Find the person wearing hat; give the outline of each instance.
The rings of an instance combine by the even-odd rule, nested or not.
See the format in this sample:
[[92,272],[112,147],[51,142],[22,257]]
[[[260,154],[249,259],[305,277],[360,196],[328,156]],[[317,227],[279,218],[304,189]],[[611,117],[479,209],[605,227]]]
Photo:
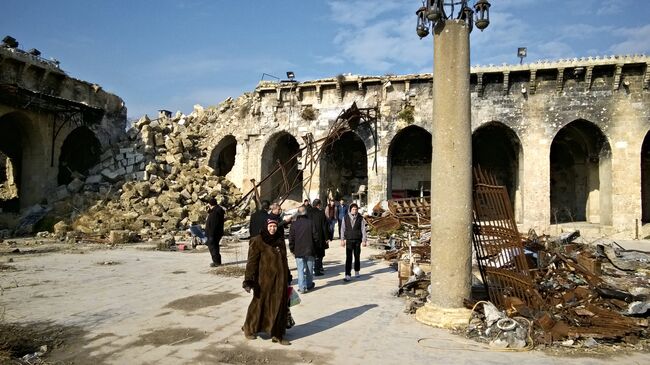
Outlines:
[[311,220],[307,216],[306,207],[300,206],[297,211],[297,216],[296,221],[291,224],[289,235],[289,250],[295,255],[298,278],[298,293],[305,293],[309,290],[314,288],[313,275],[316,250],[315,249],[316,234]]
[[253,291],[253,297],[247,311],[245,322],[242,329],[246,338],[252,340],[256,338],[257,333],[262,332],[270,333],[272,340],[286,346],[291,344],[285,337],[288,314],[288,303],[287,288],[292,279],[288,266],[285,239],[278,229],[278,222],[269,218],[259,234],[250,239],[245,276],[242,286],[247,292]]
[[211,198],[208,203],[208,215],[206,221],[205,229],[207,238],[206,245],[208,246],[212,260],[211,267],[215,267],[221,265],[220,241],[224,234],[225,211],[218,203],[215,198]]

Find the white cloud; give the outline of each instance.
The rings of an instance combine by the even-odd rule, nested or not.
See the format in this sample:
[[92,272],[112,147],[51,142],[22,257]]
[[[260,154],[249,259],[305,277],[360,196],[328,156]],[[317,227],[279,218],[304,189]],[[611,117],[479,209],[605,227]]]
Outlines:
[[415,15],[405,15],[382,20],[378,20],[363,27],[352,30],[345,27],[339,30],[333,42],[340,48],[341,58],[352,62],[372,72],[401,72],[401,70],[395,70],[396,65],[405,65],[419,68],[431,62],[432,53],[430,38],[419,40],[415,32],[416,19]]
[[622,28],[614,31],[615,35],[624,39],[620,42],[612,46],[608,49],[614,53],[618,54],[641,53],[650,54],[650,24],[635,28]]
[[636,5],[638,5],[638,1],[628,0],[610,0],[606,1],[598,0],[570,0],[566,3],[576,13],[584,15],[591,15],[595,14],[601,16],[613,15],[622,13],[625,8],[631,9]]
[[342,57],[336,56],[324,56],[326,57],[321,57],[317,59],[317,62],[321,64],[336,65],[341,65],[345,63],[345,61]]
[[[383,14],[397,10],[404,9],[405,5],[403,1],[395,0],[383,0],[379,1],[359,0],[333,0],[328,2],[331,12],[331,18],[338,23],[352,25],[356,27],[361,27]],[[412,6],[417,9],[417,4]]]

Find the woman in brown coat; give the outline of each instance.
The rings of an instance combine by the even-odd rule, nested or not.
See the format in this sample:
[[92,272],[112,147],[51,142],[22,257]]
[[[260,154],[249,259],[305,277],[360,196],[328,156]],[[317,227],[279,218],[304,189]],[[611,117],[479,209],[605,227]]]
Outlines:
[[278,342],[284,345],[291,344],[284,337],[286,331],[288,308],[287,288],[290,281],[286,249],[283,235],[278,229],[277,221],[269,219],[260,234],[250,239],[245,278],[242,286],[248,293],[252,289],[254,294],[247,313],[243,329],[246,338],[255,339],[258,332],[268,332],[272,337],[273,342]]

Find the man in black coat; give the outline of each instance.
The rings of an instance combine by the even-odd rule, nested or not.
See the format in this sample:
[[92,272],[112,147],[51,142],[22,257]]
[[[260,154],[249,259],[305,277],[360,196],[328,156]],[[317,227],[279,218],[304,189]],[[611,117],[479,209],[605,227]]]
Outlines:
[[215,198],[211,198],[209,201],[208,214],[205,227],[207,239],[206,245],[208,246],[212,260],[211,267],[215,267],[221,265],[220,245],[220,241],[224,233],[225,211],[217,202]]
[[269,218],[269,212],[270,202],[267,200],[263,200],[261,203],[261,208],[252,214],[251,215],[249,225],[249,231],[250,237],[253,237],[259,235],[261,231],[266,225],[266,223]]
[[298,292],[305,293],[314,287],[312,273],[314,269],[314,257],[316,252],[314,243],[317,238],[311,220],[307,217],[306,208],[302,206],[298,208],[296,221],[291,224],[289,236],[289,249],[295,256],[298,275]]
[[323,259],[325,255],[325,251],[328,247],[328,239],[329,237],[327,220],[324,212],[321,208],[321,199],[314,199],[311,208],[307,210],[307,217],[311,220],[314,227],[314,231],[316,236],[315,247],[315,252],[314,275],[319,276],[324,275],[323,271]]

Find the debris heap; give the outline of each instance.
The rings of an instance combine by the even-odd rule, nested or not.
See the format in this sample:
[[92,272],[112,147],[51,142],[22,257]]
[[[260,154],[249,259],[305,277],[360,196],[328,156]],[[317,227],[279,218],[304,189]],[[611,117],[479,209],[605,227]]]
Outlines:
[[[113,231],[128,231],[127,236],[156,237],[203,222],[205,218],[207,201],[214,196],[226,209],[242,197],[241,191],[231,182],[223,176],[216,176],[214,170],[208,166],[209,150],[213,145],[210,138],[220,129],[249,113],[254,98],[246,94],[235,100],[230,98],[215,107],[205,109],[197,105],[189,116],[178,113],[174,116],[162,113],[160,117],[153,120],[145,115],[128,130],[123,140],[102,154],[99,164],[90,169],[87,176],[73,172],[73,179],[69,184],[60,186],[51,196],[47,209],[53,208],[51,215],[60,221],[54,228],[56,234],[61,236],[72,230],[87,236],[91,235],[107,237]],[[237,218],[231,210],[226,225],[227,229]],[[244,215],[248,210],[238,210],[238,215]]]

